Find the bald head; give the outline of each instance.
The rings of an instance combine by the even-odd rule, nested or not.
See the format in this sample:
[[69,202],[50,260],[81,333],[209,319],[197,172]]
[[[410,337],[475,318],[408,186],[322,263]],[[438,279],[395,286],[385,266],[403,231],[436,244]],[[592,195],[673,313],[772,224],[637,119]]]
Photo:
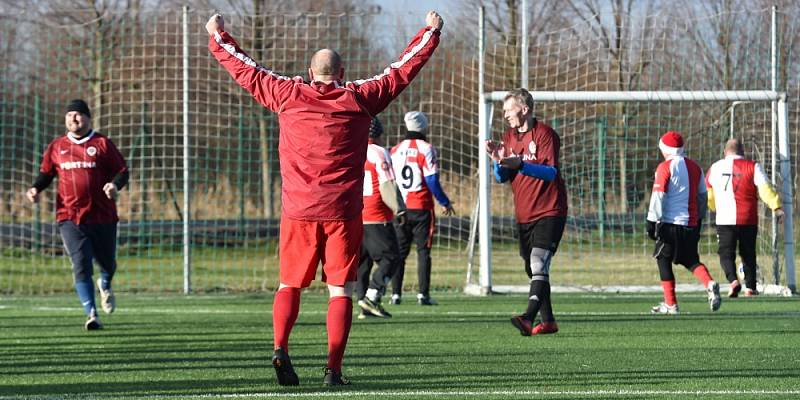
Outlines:
[[726,156],[731,155],[737,155],[744,156],[744,149],[742,143],[737,139],[729,139],[726,143],[724,150],[724,153]]
[[312,79],[319,80],[333,80],[341,78],[342,68],[342,63],[340,55],[336,51],[329,49],[320,49],[312,57],[310,65],[310,71],[313,75]]

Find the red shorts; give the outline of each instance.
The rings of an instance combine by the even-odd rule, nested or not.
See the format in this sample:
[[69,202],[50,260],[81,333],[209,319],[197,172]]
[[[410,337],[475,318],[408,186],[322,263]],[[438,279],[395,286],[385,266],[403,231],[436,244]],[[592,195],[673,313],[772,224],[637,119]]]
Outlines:
[[360,216],[351,220],[339,221],[318,221],[296,220],[285,217],[281,218],[279,247],[280,263],[280,282],[291,287],[303,288],[308,287],[315,277],[317,267],[321,261],[323,266],[322,281],[331,285],[341,286],[350,281],[356,281],[361,244],[363,237],[363,224]]

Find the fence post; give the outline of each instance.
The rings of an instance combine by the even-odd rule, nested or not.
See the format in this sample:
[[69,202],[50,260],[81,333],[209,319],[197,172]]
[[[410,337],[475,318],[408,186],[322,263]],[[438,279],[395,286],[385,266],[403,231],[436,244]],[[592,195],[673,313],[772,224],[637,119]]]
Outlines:
[[598,155],[597,164],[597,199],[598,205],[597,213],[599,234],[601,241],[601,246],[604,238],[605,218],[605,174],[607,122],[605,118],[601,118],[596,121],[597,151]]
[[245,149],[244,144],[244,133],[245,127],[243,106],[240,100],[239,105],[238,132],[238,144],[237,167],[237,186],[239,194],[239,214],[237,232],[237,236],[243,235],[244,221],[245,196],[244,181],[243,177],[244,173],[244,153]]
[[[34,97],[34,112],[33,119],[34,141],[34,151],[38,154],[40,154],[42,150],[42,124],[41,101],[38,95]],[[35,215],[34,220],[34,250],[38,253],[41,249],[41,238],[42,234],[41,217],[41,202],[36,202],[34,206]],[[38,174],[38,171],[34,171],[34,175]]]
[[[786,277],[786,285],[793,293],[797,293],[796,275],[795,266],[793,214],[794,210],[793,199],[793,182],[794,176],[791,172],[790,146],[789,119],[786,99],[784,94],[778,102],[778,122],[777,126],[778,130],[778,151],[780,159],[780,169],[782,185],[781,188],[782,208],[785,214],[783,223],[784,231],[784,254]],[[775,218],[774,212],[772,217]]]
[[147,119],[148,107],[147,103],[143,101],[140,128],[139,153],[139,173],[141,189],[141,193],[139,237],[139,245],[143,248],[149,248],[149,244],[145,233],[150,231],[147,226],[148,196],[148,191],[147,180],[145,175],[146,167],[146,144],[148,133]]
[[183,6],[182,18],[183,28],[183,106],[182,114],[183,118],[183,201],[184,205],[183,222],[183,259],[184,281],[184,293],[187,294],[191,293],[191,245],[190,220],[191,216],[190,203],[190,161],[191,153],[189,137],[189,47],[188,6]]

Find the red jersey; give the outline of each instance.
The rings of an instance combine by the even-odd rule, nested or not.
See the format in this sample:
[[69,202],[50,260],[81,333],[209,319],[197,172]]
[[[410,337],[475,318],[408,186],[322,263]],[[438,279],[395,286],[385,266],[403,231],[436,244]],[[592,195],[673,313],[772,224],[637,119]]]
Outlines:
[[514,200],[517,223],[528,223],[536,221],[544,217],[562,217],[567,215],[567,196],[565,184],[562,178],[559,162],[560,144],[560,139],[556,132],[549,126],[535,119],[533,129],[524,133],[518,133],[515,128],[510,128],[504,133],[503,140],[506,154],[512,154],[522,157],[522,162],[541,164],[555,167],[557,171],[555,179],[550,182],[516,173],[511,177],[511,184]]
[[657,222],[662,222],[690,227],[697,226],[704,215],[700,215],[701,202],[704,209],[707,191],[702,169],[696,162],[681,155],[672,155],[657,166],[647,218],[648,221]]
[[97,224],[114,223],[119,221],[115,202],[107,197],[103,190],[103,186],[111,181],[118,174],[128,170],[122,154],[107,137],[92,130],[87,136],[79,140],[73,138],[67,134],[52,141],[44,152],[40,172],[49,175],[57,175],[58,181],[56,200],[57,213],[55,218],[59,222],[69,220],[77,224]]
[[386,149],[375,144],[369,144],[367,152],[367,159],[364,165],[364,181],[363,194],[364,206],[361,219],[365,222],[385,222],[390,221],[394,218],[394,213],[383,201],[380,191],[380,185],[385,182],[394,180],[390,156]]
[[371,78],[352,82],[324,84],[319,82],[304,82],[301,77],[288,78],[277,74],[259,65],[241,50],[233,38],[226,32],[215,32],[209,39],[209,50],[240,86],[249,91],[259,103],[278,114],[280,129],[279,144],[282,184],[282,211],[288,218],[308,220],[346,220],[360,217],[363,206],[362,194],[369,127],[373,116],[381,112],[413,79],[432,55],[439,42],[439,32],[427,27],[418,32],[397,60],[379,74]]
[[422,139],[405,139],[391,149],[392,165],[398,181],[398,186],[408,209],[434,210],[434,204],[432,194],[426,183],[424,178],[438,173],[438,165],[436,151],[432,145]]

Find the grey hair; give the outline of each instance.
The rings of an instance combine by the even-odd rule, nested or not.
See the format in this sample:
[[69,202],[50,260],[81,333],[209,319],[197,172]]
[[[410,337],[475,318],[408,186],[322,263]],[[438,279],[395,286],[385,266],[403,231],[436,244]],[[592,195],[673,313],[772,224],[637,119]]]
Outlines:
[[503,100],[504,102],[509,99],[514,99],[518,104],[523,105],[527,105],[530,110],[532,110],[534,105],[533,98],[526,88],[519,88],[510,90],[506,95]]

